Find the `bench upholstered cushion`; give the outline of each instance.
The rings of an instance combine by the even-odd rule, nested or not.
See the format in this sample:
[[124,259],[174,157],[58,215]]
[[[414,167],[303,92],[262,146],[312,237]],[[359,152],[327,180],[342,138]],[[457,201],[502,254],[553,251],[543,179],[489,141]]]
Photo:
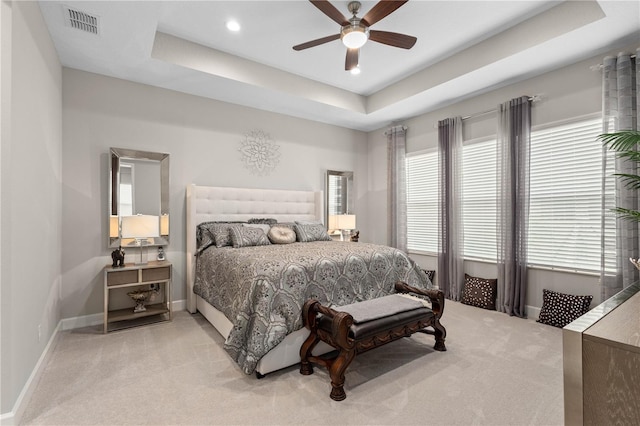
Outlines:
[[[349,313],[353,317],[354,322],[349,331],[350,338],[362,339],[396,327],[434,316],[433,311],[427,307],[419,300],[397,294],[377,298],[335,308],[340,311]],[[321,314],[317,321],[318,328],[330,333],[332,329],[332,319]]]
[[353,318],[355,324],[357,324],[373,320],[403,312],[424,307],[420,301],[412,299],[396,294],[392,294],[384,297],[372,299],[338,307],[334,307],[336,310],[349,313]]

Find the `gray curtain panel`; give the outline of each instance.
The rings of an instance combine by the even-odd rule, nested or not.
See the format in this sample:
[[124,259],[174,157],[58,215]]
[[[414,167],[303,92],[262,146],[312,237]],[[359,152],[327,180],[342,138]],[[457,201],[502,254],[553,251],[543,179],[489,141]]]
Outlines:
[[[639,279],[638,270],[630,263],[629,258],[637,259],[640,255],[638,223],[616,217],[615,235],[608,235],[604,226],[605,217],[615,215],[611,210],[616,207],[638,210],[638,191],[627,188],[613,175],[617,173],[638,174],[635,162],[616,158],[615,153],[603,147],[602,239],[601,296],[603,301],[607,299]],[[605,57],[603,63],[603,134],[623,130],[638,130],[640,103],[638,96],[640,89],[640,70],[638,57],[640,50],[639,48],[634,59],[630,53],[621,53],[616,57]],[[615,170],[611,170],[610,164],[614,164]],[[615,246],[610,242],[615,241]]]
[[439,205],[438,272],[438,283],[440,289],[445,293],[445,297],[459,302],[464,280],[464,270],[463,259],[464,255],[463,224],[463,200],[462,167],[463,149],[462,120],[460,116],[439,121],[438,125],[439,159]]
[[403,126],[393,126],[385,132],[387,138],[388,164],[388,232],[390,240],[390,246],[394,247],[405,252],[407,251],[407,224],[406,201],[406,134],[407,128]]
[[496,309],[513,316],[526,317],[527,266],[527,250],[530,184],[529,183],[529,172],[531,120],[531,102],[528,97],[520,97],[498,106],[497,165],[497,251],[498,281]]

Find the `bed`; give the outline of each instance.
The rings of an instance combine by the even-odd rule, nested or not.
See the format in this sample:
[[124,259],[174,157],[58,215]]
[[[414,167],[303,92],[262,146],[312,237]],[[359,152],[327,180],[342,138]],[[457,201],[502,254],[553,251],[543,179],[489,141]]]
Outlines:
[[[392,292],[395,281],[400,279],[418,287],[429,287],[431,283],[421,269],[402,252],[394,248],[372,244],[329,241],[297,242],[290,244],[274,244],[269,246],[233,248],[215,246],[199,251],[196,237],[198,225],[209,222],[244,222],[257,218],[272,218],[281,223],[302,223],[323,222],[324,210],[322,191],[299,191],[214,187],[190,185],[187,190],[187,308],[191,313],[200,312],[226,340],[225,349],[246,374],[256,373],[258,377],[300,362],[299,350],[310,331],[302,327],[301,308],[306,298],[314,297],[335,305],[383,296]],[[313,353],[319,355],[333,349],[323,343]]]

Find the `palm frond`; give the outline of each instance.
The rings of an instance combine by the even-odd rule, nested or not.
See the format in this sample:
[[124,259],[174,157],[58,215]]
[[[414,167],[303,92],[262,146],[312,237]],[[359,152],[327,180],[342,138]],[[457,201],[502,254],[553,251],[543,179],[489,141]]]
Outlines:
[[631,151],[635,149],[638,143],[640,143],[640,131],[630,130],[621,131],[612,133],[602,134],[597,137],[605,146],[615,151]]
[[640,212],[635,210],[625,209],[619,207],[611,210],[615,212],[615,213],[619,215],[622,219],[635,221],[636,222],[640,222]]
[[613,175],[620,178],[620,179],[627,188],[632,189],[640,189],[640,176],[636,175],[628,174],[615,174]]
[[635,162],[640,162],[640,151],[618,151],[617,156],[624,159]]
[[[599,135],[597,139],[603,142],[603,146],[611,150],[616,151],[617,157],[636,162],[636,167],[640,162],[640,152],[638,152],[640,141],[640,131],[634,130],[626,130],[617,132]],[[621,173],[619,174],[614,174],[626,188],[634,190],[640,189],[640,176],[636,174]],[[640,222],[640,211],[627,209],[626,208],[616,207],[613,211],[623,219]]]

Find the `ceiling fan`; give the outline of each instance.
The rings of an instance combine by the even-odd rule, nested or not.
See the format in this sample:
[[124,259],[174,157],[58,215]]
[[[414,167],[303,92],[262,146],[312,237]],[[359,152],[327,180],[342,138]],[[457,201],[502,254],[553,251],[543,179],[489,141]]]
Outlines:
[[393,1],[385,0],[379,1],[362,19],[356,16],[361,6],[359,1],[351,1],[348,5],[348,10],[353,15],[351,19],[345,17],[330,3],[326,0],[310,0],[310,2],[331,19],[342,26],[339,33],[293,46],[294,50],[298,51],[317,46],[340,38],[347,49],[345,64],[345,70],[350,71],[358,69],[359,49],[369,40],[395,47],[410,49],[415,45],[417,38],[412,36],[393,32],[371,30],[370,27],[396,10],[408,1]]

